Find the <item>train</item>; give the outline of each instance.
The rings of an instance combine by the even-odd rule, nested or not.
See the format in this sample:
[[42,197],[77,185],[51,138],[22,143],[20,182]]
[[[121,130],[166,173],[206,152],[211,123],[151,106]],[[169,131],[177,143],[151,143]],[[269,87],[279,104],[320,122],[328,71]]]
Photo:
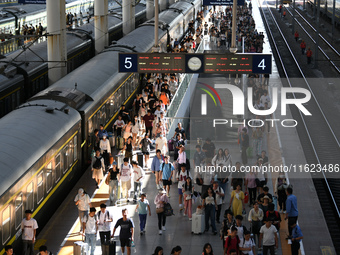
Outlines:
[[[321,14],[325,15],[331,19],[332,19],[333,13],[333,0],[320,0],[320,10]],[[336,25],[340,23],[340,0],[335,0],[335,23]],[[310,0],[308,2],[308,3],[313,9],[314,7],[314,6],[318,4],[318,1]]]
[[[38,234],[85,171],[93,149],[92,138],[94,129],[103,124],[105,129],[110,130],[122,104],[131,104],[136,93],[141,91],[141,78],[143,74],[118,72],[118,52],[150,52],[154,44],[154,20],[149,20],[93,58],[46,89],[40,92],[1,119],[0,124],[0,167],[1,171],[0,200],[0,216],[1,240],[0,255],[4,253],[4,246],[10,244],[20,251],[21,237],[21,229],[20,225],[25,210],[29,209],[33,210],[33,217],[39,222]],[[159,44],[165,50],[170,38],[180,38],[187,32],[189,20],[195,20],[197,11],[201,10],[201,0],[180,0],[159,14]]]
[[[32,46],[24,51],[20,50],[8,55],[0,60],[0,118],[7,114],[21,104],[25,102],[31,97],[49,86],[48,81],[47,47],[47,41]],[[92,22],[75,29],[70,29],[67,33],[67,72],[70,73],[90,59],[95,56],[94,43],[94,25]],[[109,45],[113,41],[120,39],[123,35],[122,28],[122,21],[118,13],[108,15],[109,37]],[[146,21],[146,13],[145,4],[140,4],[135,7],[136,14],[135,23],[136,27]]]

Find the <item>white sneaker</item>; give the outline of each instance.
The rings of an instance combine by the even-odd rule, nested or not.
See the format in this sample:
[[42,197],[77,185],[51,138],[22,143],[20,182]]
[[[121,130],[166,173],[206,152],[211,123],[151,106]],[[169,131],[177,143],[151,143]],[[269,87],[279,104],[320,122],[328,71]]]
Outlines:
[[164,232],[166,230],[165,226],[163,226],[162,229]]
[[159,235],[162,235],[162,230],[159,230]]
[[160,189],[160,187],[158,183],[157,185],[157,189]]
[[192,218],[189,218],[189,221],[192,221]]
[[185,212],[183,215],[184,216],[186,216]]

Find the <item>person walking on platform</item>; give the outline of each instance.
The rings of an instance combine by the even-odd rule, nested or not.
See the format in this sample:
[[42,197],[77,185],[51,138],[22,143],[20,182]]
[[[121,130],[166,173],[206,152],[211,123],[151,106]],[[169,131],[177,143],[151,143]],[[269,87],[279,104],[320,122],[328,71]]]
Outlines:
[[[104,163],[106,167],[109,163],[109,155],[111,152],[111,148],[109,140],[108,140],[106,135],[104,133],[103,137],[102,141],[101,139],[99,145],[102,156],[104,159]],[[104,167],[104,171],[106,170]]]
[[291,247],[291,251],[292,255],[297,255],[299,254],[300,244],[301,239],[303,239],[303,236],[300,227],[295,223],[291,226],[292,230],[292,237],[291,241],[292,241]]
[[[208,232],[209,230],[209,226],[213,227],[212,228],[213,234],[216,235],[217,233],[217,231],[215,221],[215,217],[216,211],[218,208],[216,201],[216,195],[211,186],[209,186],[206,193],[204,195],[203,193],[202,202],[202,207],[206,208],[205,209],[205,232]],[[210,220],[210,225],[209,222],[209,218]]]
[[103,172],[105,169],[104,158],[100,155],[100,151],[98,150],[97,149],[95,157],[92,158],[91,168],[92,170],[92,178],[96,180],[97,186],[96,188],[98,189],[100,183],[103,178]]
[[298,31],[295,31],[294,36],[296,42],[297,42],[299,38],[299,34]]
[[140,223],[140,235],[143,235],[145,232],[145,228],[147,217],[147,212],[149,212],[149,216],[151,217],[151,210],[149,205],[149,201],[146,198],[146,194],[141,194],[141,198],[139,199],[137,203],[136,212],[138,212]]
[[156,211],[158,219],[159,236],[160,235],[162,235],[162,231],[164,231],[166,230],[165,226],[166,222],[166,217],[164,213],[164,204],[169,203],[169,200],[167,196],[166,195],[166,191],[162,189],[159,189],[159,191],[154,200],[154,204],[156,205]]
[[268,253],[268,251],[270,251],[270,255],[275,255],[275,247],[278,248],[278,238],[277,231],[276,227],[272,225],[272,221],[265,219],[265,221],[264,219],[265,225],[262,226],[260,230],[260,237],[258,246],[260,249],[262,240],[263,240],[263,255],[267,255]]
[[142,180],[144,177],[144,172],[141,166],[140,167],[136,161],[132,161],[133,171],[134,189],[134,201],[136,204],[137,200],[137,195],[138,197],[141,193],[142,195],[142,188],[143,184]]
[[38,225],[36,220],[35,219],[31,217],[33,212],[31,212],[33,211],[29,209],[25,211],[25,218],[22,220],[21,225],[22,234],[23,250],[23,255],[33,255],[34,253],[34,244],[36,240],[36,229],[38,229]]
[[286,205],[286,215],[285,219],[287,220],[288,218],[288,222],[289,236],[292,236],[292,230],[291,226],[292,226],[296,223],[298,218],[297,199],[295,195],[293,195],[293,191],[292,187],[288,187],[286,191],[287,196]]
[[259,206],[258,202],[255,201],[253,207],[250,211],[248,216],[248,220],[251,224],[251,229],[252,233],[254,236],[254,238],[259,235],[262,224],[262,221],[264,217],[264,213],[263,211]]
[[312,51],[309,47],[306,53],[307,59],[307,64],[311,64],[312,55]]
[[306,43],[304,41],[303,39],[300,45],[301,50],[302,54],[303,55],[304,55],[306,47]]
[[128,200],[126,201],[129,202],[129,190],[131,189],[131,185],[132,167],[130,163],[129,165],[129,159],[125,157],[124,159],[124,163],[121,166],[121,172],[120,176],[122,193],[124,198]]
[[163,187],[166,191],[167,192],[167,196],[170,197],[170,188],[172,184],[172,177],[174,174],[174,169],[175,171],[173,164],[169,162],[168,156],[164,156],[164,161],[161,165],[160,174],[162,177]]
[[127,217],[128,215],[128,211],[126,208],[122,209],[122,215],[124,216],[117,221],[113,230],[113,233],[111,237],[114,237],[115,232],[118,227],[121,227],[119,237],[121,245],[121,250],[123,255],[125,252],[125,247],[127,247],[127,255],[131,255],[131,246],[134,240],[134,224],[132,219]]
[[157,189],[160,189],[161,185],[160,187],[161,174],[160,172],[161,168],[161,164],[162,164],[164,160],[164,156],[161,154],[161,150],[157,149],[156,151],[156,155],[153,159],[151,166],[151,171],[155,174],[155,178]]
[[100,237],[102,252],[103,255],[109,255],[106,250],[106,246],[110,240],[111,228],[111,222],[113,221],[112,216],[108,210],[106,210],[106,204],[102,203],[100,206],[100,210],[97,214],[98,224],[98,229]]
[[276,183],[274,189],[276,195],[277,193],[278,199],[278,204],[280,208],[280,213],[286,213],[286,202],[287,198],[286,189],[288,187],[284,173],[280,173],[278,178],[276,179]]
[[119,115],[117,120],[114,122],[113,126],[113,130],[116,130],[116,133],[117,137],[121,137],[122,135],[122,130],[125,125],[125,124],[124,120],[123,120],[121,115]]
[[215,147],[214,143],[212,143],[210,138],[207,138],[202,148],[202,149],[206,156],[206,161],[207,163],[211,163],[213,156],[214,158],[215,152]]
[[[91,206],[89,215],[85,215],[82,219],[83,230],[83,234],[85,234],[85,238],[86,242],[88,245],[88,249],[91,247],[91,251],[90,255],[94,255],[94,253],[96,246],[96,237],[98,229],[97,221],[96,210],[93,206],[92,208]],[[88,250],[87,252],[88,255]]]
[[130,163],[132,163],[133,157],[133,143],[132,138],[130,135],[127,139],[127,140],[124,146],[123,151],[125,151],[125,157],[129,159]]
[[[117,167],[117,162],[113,161],[112,164],[110,164],[108,172],[109,172],[107,177],[109,181],[109,196],[110,206],[116,205],[115,204],[115,203],[119,198],[118,189],[120,174],[119,170]],[[110,160],[113,160],[113,156],[110,156]]]
[[83,190],[85,189],[80,188],[78,191],[78,193],[75,198],[74,201],[76,206],[78,206],[78,211],[80,223],[80,234],[82,231],[82,220],[85,215],[87,215],[89,210],[92,206],[91,204],[89,195]]
[[229,207],[232,207],[233,214],[236,215],[242,215],[242,210],[245,209],[244,202],[244,194],[242,190],[241,189],[241,185],[239,184],[237,184],[236,189],[232,191],[230,200]]

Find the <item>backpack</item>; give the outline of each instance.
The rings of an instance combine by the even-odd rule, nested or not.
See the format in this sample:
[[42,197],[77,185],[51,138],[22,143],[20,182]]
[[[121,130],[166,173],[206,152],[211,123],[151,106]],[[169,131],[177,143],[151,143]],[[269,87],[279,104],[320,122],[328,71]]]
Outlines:
[[[100,219],[101,209],[98,213],[98,221]],[[106,211],[106,215],[109,220],[109,211]]]
[[[89,215],[85,215],[86,217],[86,222],[85,223],[87,224],[89,217]],[[96,223],[98,220],[96,213],[94,216],[95,220]]]
[[174,215],[172,207],[171,207],[170,203],[166,203],[165,205],[164,203],[164,215],[166,216],[170,216]]
[[[280,215],[279,215],[278,211],[273,211],[275,212],[275,216],[279,219],[280,219]],[[269,211],[267,211],[266,213],[266,217],[267,219],[269,215]],[[280,222],[278,222],[277,225],[278,228],[280,228]],[[273,225],[275,226],[274,223]]]
[[96,156],[96,161],[94,162],[93,167],[94,168],[98,169],[101,168],[102,165],[101,162],[102,157],[97,158]]
[[[162,170],[161,171],[165,170],[164,169],[164,167],[165,163],[162,163]],[[171,170],[171,166],[169,162],[168,165],[170,170]]]

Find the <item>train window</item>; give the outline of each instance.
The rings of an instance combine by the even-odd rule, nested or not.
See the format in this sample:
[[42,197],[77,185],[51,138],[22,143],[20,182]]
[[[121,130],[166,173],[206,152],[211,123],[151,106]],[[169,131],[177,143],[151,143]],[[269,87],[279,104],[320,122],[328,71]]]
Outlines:
[[69,154],[68,149],[69,145],[66,145],[63,150],[63,172],[64,174],[67,170],[69,165],[68,160],[68,152]]
[[21,226],[21,222],[23,218],[23,196],[21,192],[17,197],[15,201],[15,228],[17,229]]
[[93,133],[94,132],[93,125],[93,119],[91,119],[93,118],[89,119],[88,124],[88,130],[89,134]]
[[75,162],[77,159],[77,134],[73,139],[73,149],[74,147],[73,152],[73,161]]
[[73,163],[73,141],[72,139],[69,143],[68,150],[68,161],[69,167],[71,167]]
[[10,227],[11,217],[10,206],[7,207],[7,208],[3,210],[2,215],[2,243],[5,244],[9,239],[11,235],[11,225]]
[[52,172],[51,170],[47,170],[46,173],[46,190],[48,194],[52,188]]
[[44,196],[43,181],[43,172],[42,172],[38,175],[37,180],[37,203],[39,204],[42,200]]
[[55,181],[56,183],[60,180],[61,174],[60,157],[60,154],[59,153],[56,157],[55,174]]
[[34,208],[34,201],[33,190],[34,190],[33,186],[33,182],[32,182],[27,186],[26,193],[26,209],[29,209],[33,210]]
[[110,107],[109,105],[110,112],[110,116],[111,118],[114,114],[115,107],[114,98],[114,97],[111,97],[110,101],[109,99],[110,103]]

